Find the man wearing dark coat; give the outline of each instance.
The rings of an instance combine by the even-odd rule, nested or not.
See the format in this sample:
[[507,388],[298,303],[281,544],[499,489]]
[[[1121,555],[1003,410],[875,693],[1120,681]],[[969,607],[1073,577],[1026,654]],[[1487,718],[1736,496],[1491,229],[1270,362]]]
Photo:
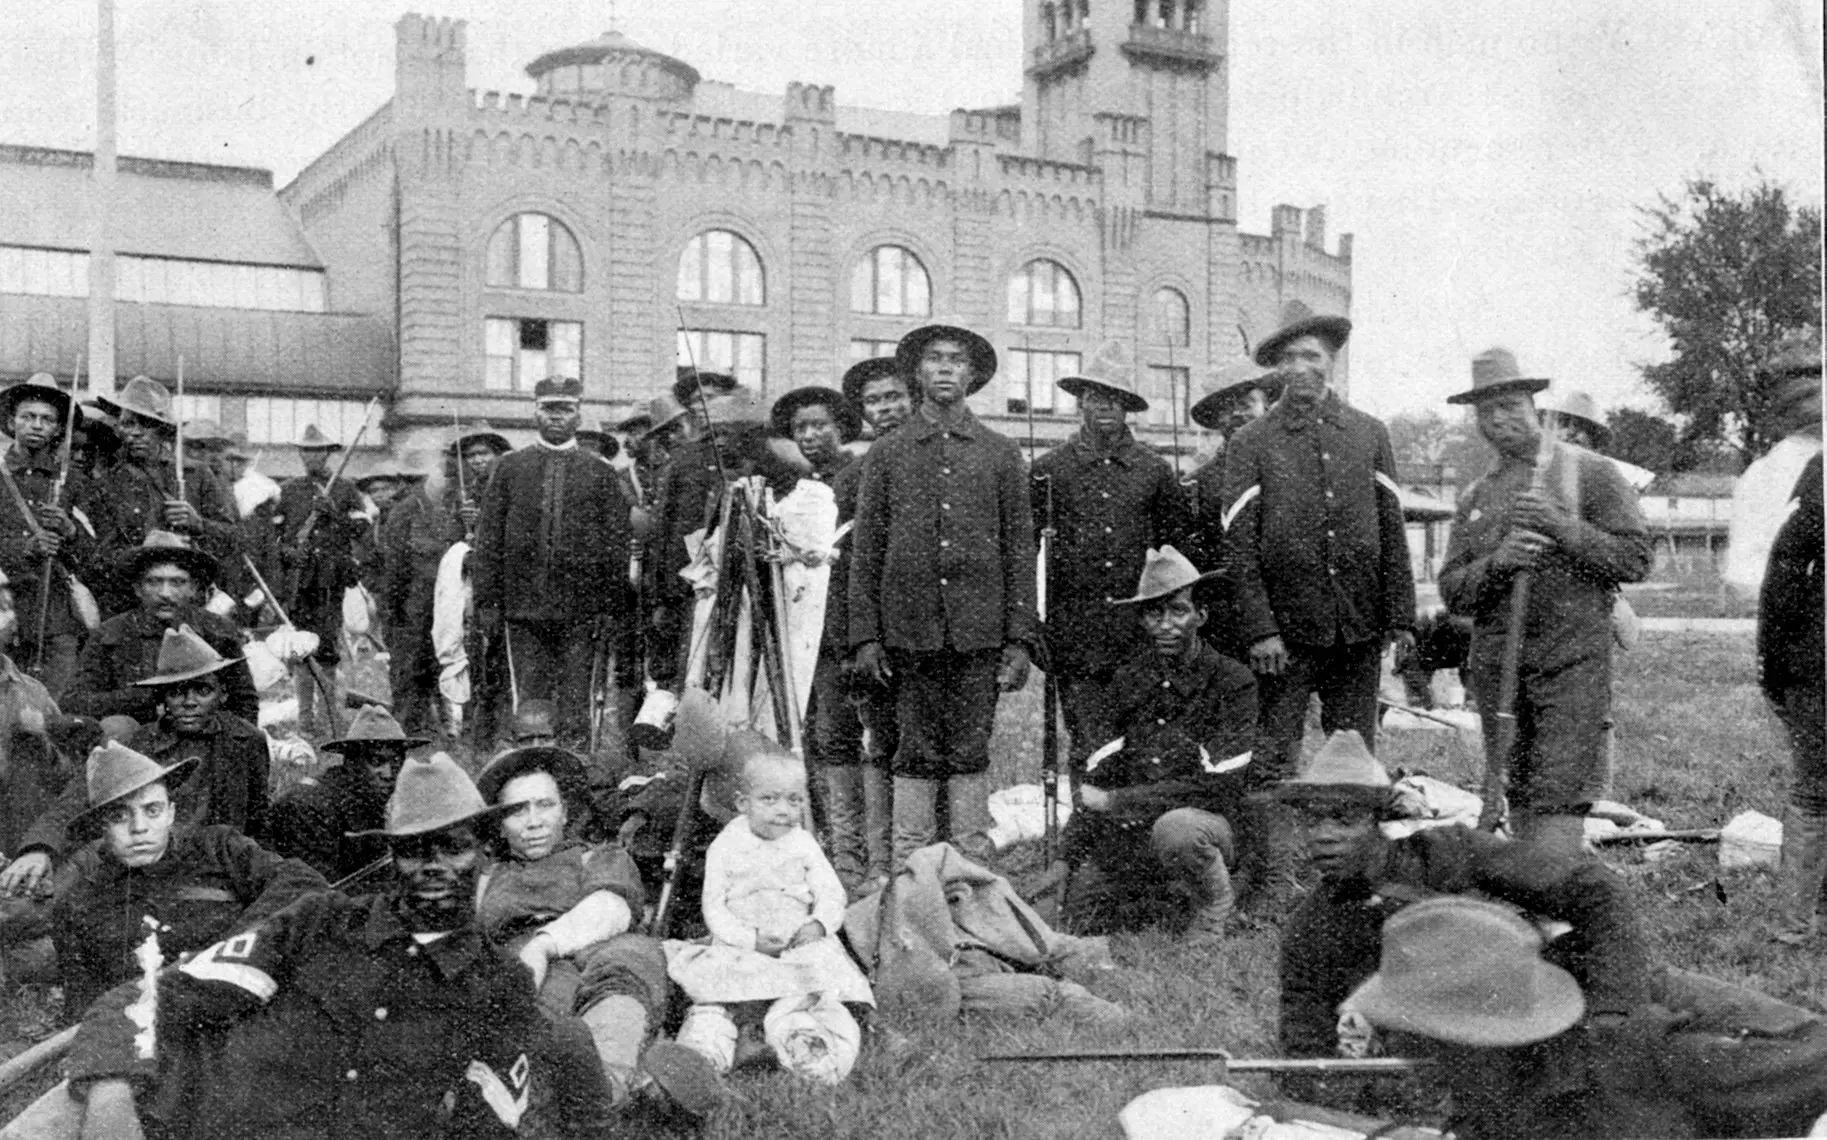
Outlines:
[[438,682],[441,669],[431,638],[438,571],[449,548],[465,538],[461,491],[456,475],[460,459],[456,443],[441,453],[408,455],[408,462],[424,468],[440,468],[405,495],[389,515],[382,529],[382,572],[378,601],[389,631],[390,682],[393,706],[401,722],[416,733],[437,732],[441,723]]
[[1239,611],[1239,642],[1248,646],[1249,663],[1259,676],[1263,736],[1260,779],[1289,774],[1296,765],[1311,694],[1320,694],[1324,730],[1353,729],[1374,747],[1381,654],[1387,642],[1412,638],[1414,588],[1389,433],[1379,421],[1346,405],[1330,387],[1333,368],[1352,326],[1343,317],[1321,316],[1294,321],[1261,342],[1254,355],[1256,363],[1280,369],[1285,385],[1282,397],[1266,416],[1240,428],[1225,449],[1221,523]]
[[502,458],[484,494],[471,565],[478,625],[492,638],[499,633],[512,660],[520,697],[553,699],[559,710],[561,739],[576,745],[586,741],[592,659],[598,642],[612,637],[630,617],[627,574],[630,540],[630,510],[613,467],[579,448],[575,435],[580,422],[581,382],[573,378],[548,378],[537,383],[534,396],[539,435],[532,445]]
[[1514,747],[1507,761],[1509,807],[1516,834],[1574,853],[1583,846],[1583,820],[1590,803],[1607,795],[1611,776],[1605,738],[1611,702],[1612,614],[1620,583],[1641,581],[1651,566],[1651,543],[1633,491],[1610,460],[1554,439],[1539,424],[1532,397],[1548,380],[1523,376],[1507,349],[1491,349],[1473,360],[1473,389],[1448,398],[1450,402],[1475,405],[1479,433],[1498,453],[1500,464],[1460,498],[1438,586],[1450,612],[1473,619],[1470,680],[1480,709],[1487,749],[1496,748],[1501,681],[1515,576],[1526,568],[1532,575],[1518,661]]
[[1118,667],[1144,647],[1146,639],[1134,613],[1111,603],[1130,594],[1150,548],[1181,544],[1188,519],[1172,467],[1132,435],[1125,417],[1148,410],[1148,401],[1134,389],[1133,366],[1122,346],[1113,341],[1101,348],[1084,375],[1062,377],[1057,385],[1078,400],[1083,425],[1068,440],[1035,460],[1031,473],[1031,495],[1037,531],[1053,526],[1047,575],[1045,636],[1047,666],[1059,676],[1061,706],[1070,738],[1072,775],[1076,786],[1086,755],[1113,735],[1109,694]]
[[316,776],[301,781],[277,800],[270,811],[269,846],[282,855],[304,861],[334,883],[362,871],[386,854],[385,843],[372,833],[382,825],[387,795],[409,750],[430,743],[426,738],[406,736],[398,722],[381,707],[370,705],[357,712],[345,737],[322,744],[322,750],[341,754],[341,760]]
[[[330,456],[344,447],[326,436],[314,425],[308,425],[298,445],[304,474],[284,483],[275,517],[280,560],[285,569],[285,583],[273,585],[287,596],[280,599],[296,628],[316,634],[320,641],[311,658],[333,679],[340,654],[344,591],[358,582],[357,548],[370,529],[360,493],[351,483],[335,479],[329,468]],[[318,686],[309,669],[302,663],[293,669],[299,724],[314,729],[335,721],[332,709],[324,708],[321,722],[317,714]],[[320,696],[333,704],[341,699],[335,691]]]
[[893,762],[895,864],[936,837],[936,796],[943,785],[950,804],[950,838],[980,859],[988,845],[988,746],[999,694],[1024,687],[1037,637],[1034,535],[1025,468],[1017,445],[976,420],[964,400],[994,377],[997,356],[985,338],[957,326],[931,325],[913,331],[900,341],[895,359],[902,375],[914,377],[923,394],[919,411],[907,424],[873,447],[862,463],[849,587],[850,637],[859,674],[895,688],[901,736]]

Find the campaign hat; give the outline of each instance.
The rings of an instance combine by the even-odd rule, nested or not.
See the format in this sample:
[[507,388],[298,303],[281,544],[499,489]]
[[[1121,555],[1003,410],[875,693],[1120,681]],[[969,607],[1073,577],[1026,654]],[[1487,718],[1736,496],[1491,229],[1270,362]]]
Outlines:
[[346,753],[355,749],[377,746],[398,746],[402,751],[430,744],[429,738],[407,736],[398,722],[385,707],[375,704],[367,704],[357,711],[344,737],[324,742],[320,749]]
[[135,682],[134,686],[152,688],[173,685],[217,672],[239,661],[241,657],[223,658],[186,623],[181,623],[174,629],[166,629],[163,633],[153,675]]
[[186,444],[211,445],[219,445],[226,447],[234,442],[232,437],[213,420],[201,418],[184,422],[183,433]]
[[219,576],[219,563],[212,555],[194,547],[184,536],[168,531],[155,529],[147,532],[140,546],[130,549],[118,559],[116,566],[122,581],[133,583],[152,565],[169,562],[182,567],[205,588]]
[[1278,371],[1245,358],[1241,358],[1220,368],[1208,384],[1206,393],[1190,407],[1189,416],[1194,423],[1209,430],[1221,430],[1230,404],[1255,388],[1262,390],[1270,403],[1279,398],[1284,385]]
[[897,370],[909,379],[910,389],[914,386],[920,360],[926,347],[937,340],[954,340],[963,345],[972,362],[972,381],[966,394],[973,394],[986,386],[996,373],[998,366],[997,353],[986,338],[959,325],[939,323],[923,326],[908,333],[898,342],[894,358]]
[[732,374],[701,370],[689,365],[677,366],[671,392],[674,401],[680,406],[689,408],[697,403],[701,395],[707,397],[716,392],[729,392],[737,387],[738,381]]
[[1537,393],[1549,387],[1551,382],[1548,378],[1523,376],[1514,353],[1504,347],[1492,347],[1474,357],[1472,363],[1473,388],[1447,397],[1446,403],[1458,405],[1475,404],[1483,400],[1515,393]]
[[[687,409],[669,393],[662,393],[650,399],[647,410],[623,421],[619,426],[625,431],[636,434],[638,439],[645,439],[677,423],[688,415]],[[630,425],[639,424],[638,428]]]
[[329,438],[323,434],[316,424],[308,424],[296,445],[300,450],[343,451],[343,445]]
[[439,751],[425,758],[407,758],[400,768],[387,804],[382,828],[347,833],[352,838],[381,837],[400,838],[430,834],[468,823],[483,823],[506,813],[507,808],[488,805],[471,779],[447,753]]
[[846,369],[840,382],[840,387],[844,396],[860,410],[864,390],[870,382],[885,378],[900,376],[905,384],[909,383],[900,371],[896,358],[890,356],[865,358]]
[[453,454],[460,455],[470,441],[479,439],[489,444],[498,454],[506,454],[512,450],[512,446],[505,436],[496,431],[488,421],[481,420],[465,428],[460,428],[448,449]]
[[1191,561],[1170,544],[1157,549],[1151,548],[1146,551],[1145,562],[1134,597],[1112,601],[1116,605],[1134,605],[1172,596],[1189,587],[1217,576],[1218,571],[1201,573]]
[[1563,419],[1573,419],[1581,421],[1592,435],[1594,446],[1602,448],[1609,439],[1610,429],[1601,418],[1596,402],[1587,392],[1575,389],[1561,391],[1551,388],[1542,410],[1553,414]]
[[492,759],[477,778],[476,786],[483,799],[492,804],[496,803],[507,783],[519,776],[542,771],[552,776],[569,808],[574,813],[590,804],[590,787],[588,771],[581,758],[566,749],[545,745],[533,745],[509,749]]
[[71,395],[61,389],[51,374],[41,372],[8,387],[0,393],[0,433],[11,436],[11,425],[19,404],[29,399],[42,401],[55,407],[61,417],[75,416],[75,427],[80,428],[83,423],[83,414]]
[[793,389],[778,398],[771,409],[769,419],[771,429],[775,435],[791,439],[793,418],[801,408],[822,405],[829,409],[843,442],[851,442],[861,433],[861,418],[856,406],[839,390],[821,386],[811,385]]
[[1065,376],[1056,381],[1058,387],[1077,398],[1083,398],[1087,390],[1095,388],[1116,397],[1125,412],[1138,413],[1148,410],[1148,401],[1135,387],[1135,364],[1123,344],[1115,339],[1104,342],[1081,373]]
[[1285,324],[1257,345],[1252,355],[1257,364],[1274,365],[1281,348],[1305,336],[1315,336],[1326,342],[1335,354],[1347,341],[1352,330],[1352,322],[1345,317],[1332,315],[1310,315]]
[[1285,802],[1324,800],[1347,800],[1382,807],[1390,802],[1392,782],[1387,771],[1366,746],[1361,735],[1356,730],[1339,730],[1333,732],[1299,775],[1282,781],[1272,790],[1272,798]]
[[613,459],[620,451],[620,441],[607,431],[600,428],[580,427],[573,435],[581,444],[593,446],[604,459]]
[[113,397],[98,395],[95,400],[103,410],[114,416],[131,413],[175,430],[176,425],[170,392],[165,386],[143,375],[137,375],[128,380]]
[[201,757],[191,757],[166,766],[116,740],[106,739],[101,745],[91,750],[85,764],[86,808],[72,819],[71,830],[78,830],[78,821],[93,822],[99,813],[111,805],[154,783],[164,781],[169,791],[191,775]]

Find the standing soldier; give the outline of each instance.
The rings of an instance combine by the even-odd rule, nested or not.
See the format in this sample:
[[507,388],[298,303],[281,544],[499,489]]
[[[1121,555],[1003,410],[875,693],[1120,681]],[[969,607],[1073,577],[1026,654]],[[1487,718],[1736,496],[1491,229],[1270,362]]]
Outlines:
[[420,736],[438,731],[440,664],[431,638],[437,576],[445,554],[465,533],[459,510],[461,496],[455,475],[460,462],[455,443],[440,453],[408,452],[405,461],[408,472],[426,471],[428,477],[401,499],[384,523],[382,537],[382,576],[378,600],[389,633],[390,681],[394,712],[407,732]]
[[[227,488],[211,473],[202,469],[184,471],[181,497],[171,449],[177,431],[170,393],[162,385],[142,375],[131,378],[113,399],[98,398],[104,409],[116,416],[121,445],[116,462],[96,480],[92,515],[101,559],[110,566],[143,543],[149,531],[167,530],[189,538],[221,564],[238,564],[235,504]],[[135,609],[134,583],[117,579],[96,584],[103,618]]]
[[1282,370],[1284,395],[1263,418],[1243,426],[1226,445],[1221,518],[1239,610],[1240,636],[1260,683],[1264,755],[1256,763],[1262,780],[1291,775],[1297,765],[1310,696],[1320,693],[1325,732],[1352,729],[1373,746],[1378,719],[1377,692],[1382,651],[1389,640],[1413,641],[1414,588],[1389,436],[1381,422],[1346,405],[1330,387],[1337,354],[1350,334],[1350,322],[1340,316],[1316,316],[1292,322],[1264,340],[1255,351],[1256,363]]
[[988,383],[998,367],[995,351],[986,339],[958,326],[928,325],[906,335],[896,349],[897,370],[916,379],[923,395],[920,412],[865,457],[853,534],[854,560],[849,581],[850,637],[860,674],[895,688],[901,740],[891,766],[894,774],[894,857],[898,867],[914,849],[932,843],[936,830],[936,796],[943,783],[949,799],[950,837],[972,858],[988,854],[988,746],[999,694],[1024,687],[1036,638],[1033,526],[1023,461],[1016,444],[983,425],[968,408],[965,398]]
[[[1077,398],[1083,425],[1066,442],[1037,459],[1032,468],[1032,498],[1037,524],[1055,529],[1047,582],[1046,661],[1059,677],[1061,706],[1070,738],[1072,785],[1078,787],[1089,750],[1112,738],[1108,697],[1116,668],[1145,647],[1146,639],[1132,612],[1112,602],[1128,597],[1142,571],[1148,549],[1179,544],[1188,519],[1172,467],[1132,435],[1125,416],[1148,410],[1148,401],[1133,389],[1133,367],[1121,345],[1110,341],[1098,352],[1085,374],[1060,378],[1057,386]],[[1043,515],[1050,500],[1053,517]]]
[[39,374],[0,393],[0,427],[14,442],[3,459],[9,491],[0,505],[0,573],[17,586],[15,596],[20,628],[14,650],[20,661],[31,666],[54,698],[63,696],[74,674],[80,641],[85,630],[72,593],[72,575],[88,574],[95,551],[94,535],[78,522],[83,516],[78,504],[86,501],[90,483],[80,471],[70,470],[61,501],[52,501],[62,470],[59,454],[68,416],[82,417],[70,396],[59,389],[50,374]]
[[[1498,454],[1498,468],[1475,483],[1459,503],[1438,585],[1450,611],[1474,619],[1470,676],[1483,722],[1489,762],[1507,766],[1513,833],[1573,854],[1584,846],[1583,819],[1590,804],[1608,792],[1610,774],[1604,740],[1611,701],[1612,606],[1621,583],[1643,580],[1651,565],[1651,542],[1634,493],[1610,460],[1554,439],[1539,423],[1533,399],[1550,381],[1522,376],[1510,351],[1494,347],[1473,359],[1473,388],[1448,398],[1449,403],[1474,405],[1479,433]],[[1517,663],[1514,747],[1509,756],[1496,756],[1500,691],[1516,575],[1525,569],[1533,574]]]
[[575,744],[587,739],[589,686],[594,648],[627,620],[630,511],[613,468],[577,444],[582,385],[576,378],[554,377],[540,380],[533,395],[539,435],[533,445],[502,458],[484,493],[472,564],[477,623],[490,638],[501,636],[520,699],[539,697],[554,700],[560,711],[560,738]]
[[1190,480],[1190,509],[1195,521],[1187,544],[1197,564],[1215,568],[1214,576],[1202,592],[1214,616],[1205,636],[1220,652],[1241,662],[1249,660],[1249,645],[1241,640],[1241,622],[1234,583],[1225,560],[1222,485],[1226,446],[1245,425],[1265,417],[1284,387],[1277,373],[1244,357],[1221,369],[1208,393],[1191,407],[1188,415],[1201,427],[1219,433],[1216,454],[1196,471]]
[[341,698],[333,681],[341,650],[343,591],[357,583],[356,546],[369,528],[360,492],[347,482],[336,480],[329,470],[330,455],[344,448],[313,425],[307,426],[297,446],[305,474],[284,483],[275,519],[281,560],[286,569],[283,604],[297,628],[317,634],[320,642],[312,657],[332,681],[332,692],[321,694],[328,705],[319,724],[315,709],[317,694],[313,677],[302,665],[294,670],[299,725],[307,732],[321,732],[333,722],[334,709]]
[[[474,596],[465,623],[465,646],[470,668],[471,695],[465,711],[471,747],[487,755],[494,745],[503,709],[510,703],[507,660],[501,637],[487,637],[474,619]],[[513,449],[508,440],[483,419],[461,429],[453,445],[458,461],[451,477],[456,490],[451,501],[460,524],[459,536],[474,549],[475,531],[481,516],[481,501],[501,458]]]

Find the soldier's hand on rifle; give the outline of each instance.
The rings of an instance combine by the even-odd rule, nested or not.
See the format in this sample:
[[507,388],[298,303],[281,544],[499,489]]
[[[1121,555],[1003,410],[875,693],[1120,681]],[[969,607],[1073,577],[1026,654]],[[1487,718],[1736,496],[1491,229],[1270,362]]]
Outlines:
[[36,505],[36,513],[39,523],[44,529],[64,538],[70,537],[75,531],[75,524],[69,515],[60,507],[47,502]]
[[498,607],[486,606],[477,608],[477,623],[480,630],[485,636],[492,637],[498,635],[502,627],[502,616],[501,611]]
[[187,531],[193,532],[202,530],[202,517],[195,507],[182,499],[166,499],[163,503],[162,511],[164,522],[169,529],[182,532]]
[[777,957],[788,948],[789,942],[777,935],[757,930],[756,951],[770,957]]
[[1492,555],[1491,562],[1494,567],[1510,571],[1526,570],[1535,568],[1543,554],[1554,545],[1547,536],[1533,531],[1517,529],[1510,532]]
[[480,518],[480,508],[472,503],[466,501],[458,507],[458,513],[464,527],[469,531],[473,532]]
[[1079,789],[1082,803],[1085,809],[1100,812],[1108,811],[1111,806],[1112,798],[1110,793],[1089,784],[1082,784]]
[[800,927],[786,945],[787,950],[814,943],[826,937],[827,933],[822,923],[817,920],[810,920]]
[[63,537],[54,531],[46,529],[33,532],[28,542],[28,548],[33,554],[47,559],[56,557],[61,548]]
[[1020,644],[1010,643],[1003,646],[997,678],[999,689],[1004,692],[1015,692],[1020,690],[1027,684],[1031,663],[1027,649]]
[[1530,489],[1518,495],[1513,506],[1513,519],[1517,527],[1533,531],[1558,543],[1564,542],[1574,523],[1574,516],[1562,506],[1558,500],[1540,491]]
[[32,896],[51,871],[51,857],[42,851],[33,851],[15,858],[0,874],[0,897],[11,898]]
[[1271,635],[1252,644],[1250,648],[1250,667],[1258,673],[1277,677],[1287,671],[1290,663],[1290,656],[1284,642],[1279,635]]
[[883,647],[879,641],[870,641],[859,647],[855,655],[855,672],[864,679],[883,686],[887,686],[893,675]]

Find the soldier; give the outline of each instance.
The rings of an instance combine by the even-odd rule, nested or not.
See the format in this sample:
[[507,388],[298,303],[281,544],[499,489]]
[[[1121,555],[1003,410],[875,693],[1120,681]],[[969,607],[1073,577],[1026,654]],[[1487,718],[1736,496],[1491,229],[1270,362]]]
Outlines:
[[441,669],[431,635],[438,573],[446,552],[466,534],[461,514],[462,496],[455,477],[460,459],[454,444],[440,452],[411,451],[404,460],[410,471],[427,471],[429,477],[406,494],[384,522],[382,537],[382,569],[378,600],[389,634],[389,673],[393,706],[402,724],[415,735],[437,732],[441,724],[438,682]]
[[[92,515],[102,564],[113,565],[142,543],[149,531],[164,530],[187,537],[221,564],[238,562],[235,505],[227,488],[211,473],[202,469],[184,471],[182,498],[173,465],[172,444],[177,432],[170,394],[163,386],[141,375],[129,380],[113,399],[98,398],[104,409],[117,416],[121,447],[116,463],[100,476],[94,489]],[[135,609],[134,583],[116,578],[95,586],[104,619]]]
[[[1221,573],[1214,586],[1223,587],[1222,477],[1225,446],[1243,426],[1265,416],[1283,389],[1279,374],[1246,358],[1241,358],[1219,369],[1206,394],[1188,410],[1193,423],[1218,434],[1213,457],[1194,472],[1189,481],[1192,514],[1196,524],[1189,552],[1201,565],[1211,566]],[[1225,616],[1220,632],[1234,627],[1233,615],[1228,607],[1216,611]],[[1231,655],[1246,660],[1248,645]]]
[[[73,679],[79,645],[86,628],[74,593],[77,576],[94,577],[95,541],[82,509],[90,494],[89,478],[73,465],[59,501],[51,501],[61,473],[59,454],[68,417],[82,418],[70,396],[59,389],[50,374],[39,374],[0,393],[0,429],[14,441],[3,462],[9,490],[0,507],[0,572],[11,582],[31,585],[15,603],[24,605],[15,651],[31,666],[54,698],[63,694]],[[31,510],[29,516],[20,510],[21,501]]]
[[332,881],[340,881],[368,868],[386,854],[386,845],[373,833],[383,826],[387,796],[409,751],[431,743],[426,738],[407,736],[397,721],[382,707],[369,704],[356,713],[345,737],[322,744],[322,751],[339,753],[342,758],[317,776],[304,779],[274,802],[270,814],[270,847],[279,854],[304,861]]
[[1412,642],[1414,588],[1388,432],[1379,421],[1346,405],[1330,388],[1335,361],[1352,328],[1344,317],[1320,316],[1294,321],[1264,340],[1253,355],[1257,363],[1282,370],[1284,393],[1265,417],[1242,427],[1226,445],[1221,520],[1239,608],[1240,638],[1259,677],[1264,754],[1257,757],[1262,779],[1289,774],[1297,763],[1310,697],[1320,694],[1325,732],[1351,728],[1374,745],[1381,654],[1387,641]]
[[[1052,525],[1054,533],[1047,578],[1046,663],[1060,679],[1060,703],[1071,740],[1071,771],[1075,788],[1090,750],[1112,737],[1109,695],[1117,668],[1144,646],[1146,636],[1132,613],[1111,603],[1127,595],[1142,571],[1148,549],[1180,543],[1188,520],[1172,467],[1132,435],[1125,416],[1146,411],[1149,402],[1133,389],[1133,367],[1121,345],[1111,341],[1101,349],[1083,375],[1060,378],[1058,386],[1077,399],[1083,424],[1068,441],[1034,461],[1030,490],[1038,527]],[[1052,518],[1045,518],[1043,505],[1051,502]]]
[[[62,724],[77,724],[76,718],[65,718],[43,685],[17,667],[9,655],[18,624],[13,595],[4,574],[0,574],[0,722],[17,726],[15,731],[0,737],[0,853],[14,853],[22,836],[41,812],[52,803],[74,772],[52,744],[46,730]],[[0,899],[7,896],[6,879],[0,876]],[[80,756],[81,748],[71,750]]]
[[[1583,844],[1583,819],[1591,802],[1607,794],[1611,777],[1604,740],[1611,699],[1612,610],[1620,583],[1643,580],[1651,566],[1651,543],[1633,492],[1610,460],[1554,439],[1539,425],[1533,399],[1550,381],[1522,376],[1510,351],[1494,347],[1473,360],[1473,388],[1448,398],[1450,403],[1474,405],[1479,433],[1498,453],[1498,468],[1475,483],[1459,502],[1438,584],[1448,610],[1474,620],[1470,673],[1491,758],[1508,768],[1509,803],[1515,834],[1573,852]],[[1525,568],[1533,573],[1518,663],[1514,749],[1508,757],[1496,757],[1500,690],[1515,576]]]
[[1033,530],[1024,465],[1016,445],[979,422],[964,401],[994,376],[998,359],[987,339],[955,325],[927,325],[906,335],[896,349],[897,370],[916,379],[922,395],[920,412],[865,457],[858,498],[849,591],[850,639],[859,672],[881,685],[893,680],[901,738],[893,761],[895,866],[913,850],[932,842],[936,829],[935,795],[943,785],[949,798],[951,838],[975,859],[987,855],[988,744],[999,694],[1024,687],[1037,638]]
[[[471,695],[465,711],[471,748],[486,755],[495,745],[501,716],[510,704],[507,659],[501,637],[486,637],[471,615],[465,626],[466,653],[470,664]],[[459,459],[451,478],[458,492],[452,502],[460,525],[461,537],[474,548],[475,529],[480,520],[482,498],[502,457],[514,450],[506,437],[495,431],[485,419],[463,428],[451,446]]]
[[569,377],[542,379],[533,392],[539,436],[533,445],[502,458],[484,493],[472,564],[478,626],[490,637],[501,636],[519,687],[519,698],[546,697],[559,705],[561,738],[579,744],[587,738],[588,691],[595,648],[627,621],[630,597],[627,581],[631,513],[613,468],[580,450],[576,440],[582,383]]
[[1803,470],[1786,517],[1773,542],[1768,568],[1762,582],[1757,631],[1757,651],[1760,687],[1787,730],[1792,754],[1792,782],[1782,835],[1783,916],[1776,939],[1796,946],[1805,943],[1818,932],[1818,913],[1827,880],[1827,646],[1823,645],[1823,553],[1827,550],[1823,522],[1823,464],[1819,454]]
[[280,559],[286,570],[286,585],[274,585],[287,595],[281,601],[297,629],[315,633],[320,641],[311,658],[332,681],[332,691],[321,695],[327,703],[319,724],[316,680],[302,663],[293,670],[299,725],[305,732],[316,733],[332,721],[340,696],[334,683],[342,636],[343,591],[357,583],[356,546],[369,526],[359,491],[349,483],[334,479],[329,469],[330,456],[344,447],[308,424],[297,446],[305,474],[284,483],[275,517]]

